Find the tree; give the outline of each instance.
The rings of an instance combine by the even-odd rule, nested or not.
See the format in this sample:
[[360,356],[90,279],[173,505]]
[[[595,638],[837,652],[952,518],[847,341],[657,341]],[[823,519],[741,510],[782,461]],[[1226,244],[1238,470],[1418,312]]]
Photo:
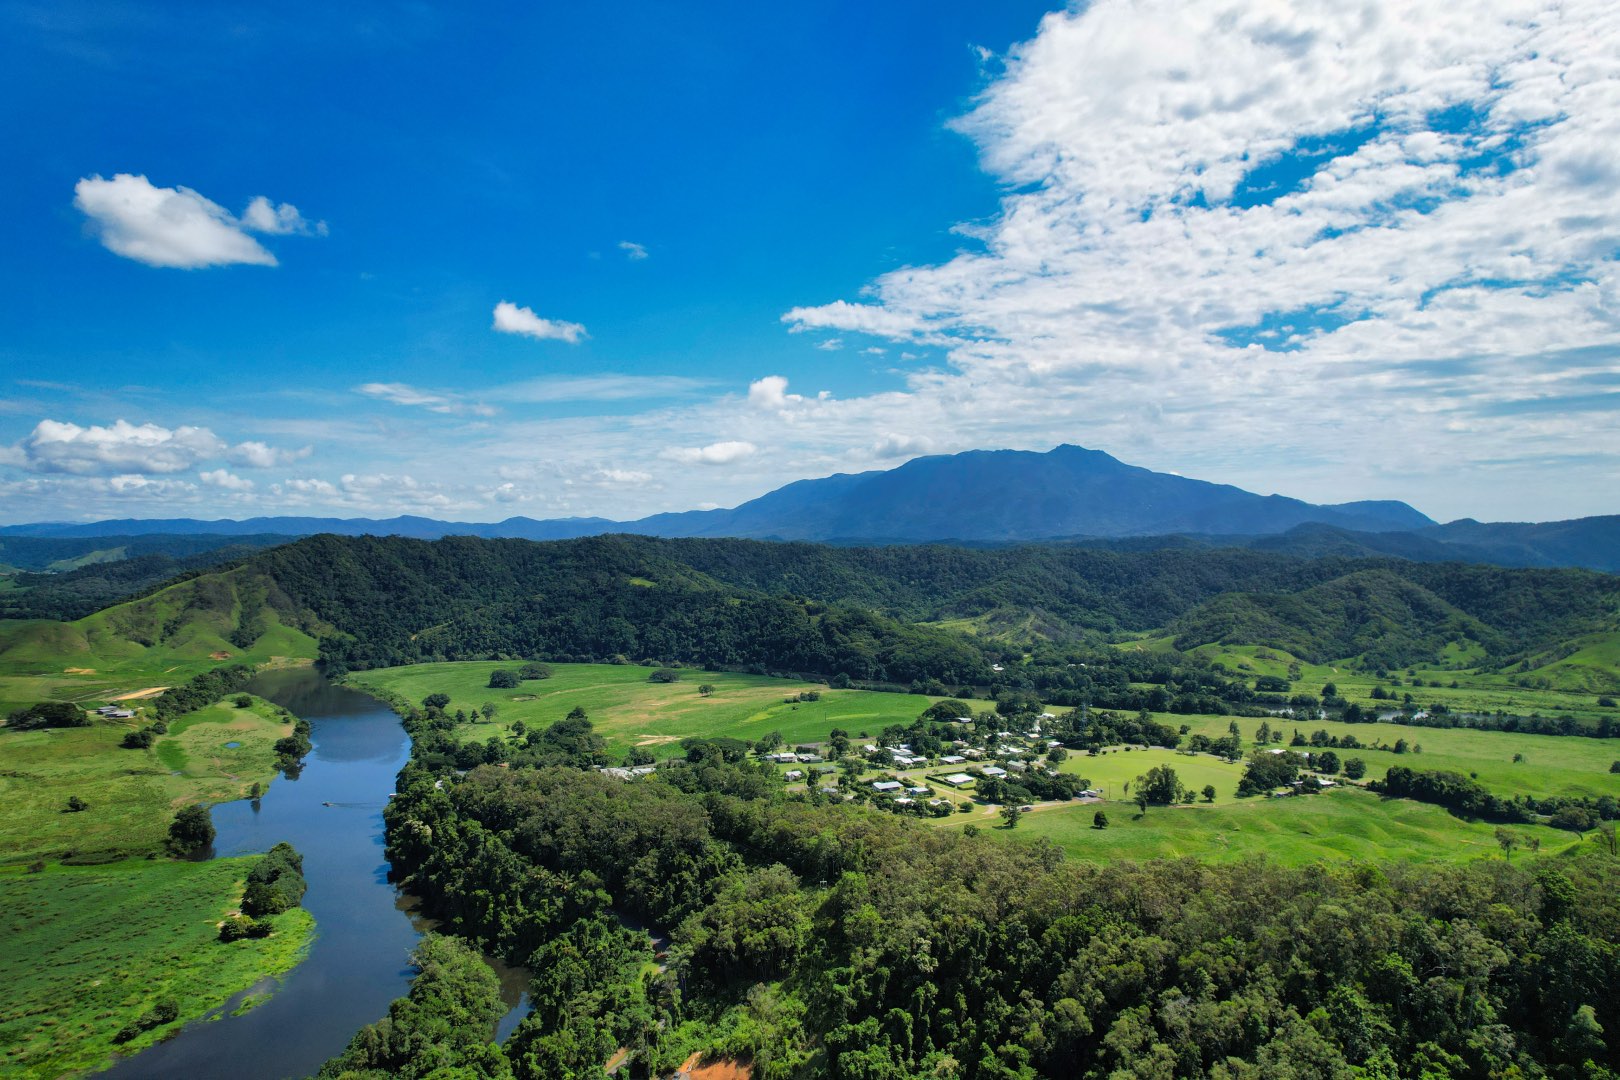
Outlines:
[[120,743],[121,747],[128,749],[146,749],[153,745],[156,737],[150,729],[140,729],[126,734]]
[[1519,845],[1519,837],[1511,831],[1503,827],[1497,827],[1494,831],[1495,839],[1504,852],[1504,857],[1510,861],[1512,850]]
[[626,765],[632,767],[655,764],[656,759],[653,753],[646,747],[638,746],[631,748],[626,755]]
[[706,697],[710,696],[715,692],[715,688],[712,684],[706,683],[698,685],[698,692],[701,696]]
[[1167,765],[1156,766],[1135,780],[1136,797],[1140,806],[1144,798],[1148,804],[1169,805],[1186,800],[1188,793],[1174,769]]
[[489,675],[488,687],[499,689],[512,689],[519,687],[519,679],[515,672],[505,669],[496,669]]
[[1212,785],[1207,785],[1201,790],[1206,803],[1214,803],[1217,793],[1216,788]]
[[492,702],[485,702],[480,707],[479,711],[486,722],[491,721],[498,711],[497,705]]
[[1360,780],[1366,775],[1366,765],[1364,760],[1358,757],[1345,759],[1343,766],[1343,773],[1349,780]]
[[47,701],[13,712],[6,723],[11,730],[27,730],[41,728],[88,727],[92,721],[81,708],[69,702]]
[[672,683],[678,681],[680,677],[680,672],[670,668],[659,668],[651,673],[648,677],[648,681],[659,683]]
[[236,708],[249,708],[252,704],[252,699],[250,695],[243,693],[236,696],[234,700],[234,704]]
[[89,804],[79,796],[75,795],[69,797],[67,801],[67,809],[71,812],[81,812],[89,809]]
[[215,837],[215,831],[209,810],[201,804],[193,804],[181,808],[175,815],[169,829],[169,840],[172,849],[181,854],[196,852],[211,845]]
[[450,704],[451,700],[450,696],[445,693],[439,692],[429,694],[422,699],[423,706],[430,709],[444,709]]
[[1000,815],[1006,828],[1015,828],[1020,820],[1021,812],[1017,805],[1009,803],[1001,808]]
[[1404,754],[1408,752],[1409,748],[1407,741],[1403,738],[1398,738],[1393,747],[1393,752],[1397,754]]
[[964,835],[970,837],[977,836],[980,831],[979,826],[974,823],[970,822],[963,825],[963,831]]
[[1334,698],[1338,696],[1338,690],[1335,683],[1329,682],[1322,687],[1321,693],[1321,697],[1325,699]]
[[1336,753],[1330,750],[1326,750],[1314,756],[1314,766],[1317,771],[1329,775],[1336,775],[1340,770],[1340,761]]
[[553,672],[552,668],[545,664],[537,662],[530,662],[522,666],[519,670],[519,677],[523,680],[540,680],[552,677]]
[[1093,820],[1093,828],[1100,830],[1107,828],[1109,824],[1108,817],[1104,811],[1100,810],[1095,812]]
[[1139,789],[1133,800],[1138,807],[1140,815],[1145,815],[1145,811],[1150,803],[1147,793],[1139,788]]

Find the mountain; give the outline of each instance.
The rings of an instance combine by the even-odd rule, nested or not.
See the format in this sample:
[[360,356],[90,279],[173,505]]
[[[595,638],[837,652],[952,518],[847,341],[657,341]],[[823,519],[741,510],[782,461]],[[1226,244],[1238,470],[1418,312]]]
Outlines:
[[543,521],[519,517],[492,524],[451,523],[409,516],[388,519],[258,518],[245,521],[123,520],[93,523],[17,525],[0,529],[0,535],[87,537],[111,533],[236,534],[279,532],[288,534],[395,535],[424,539],[453,535],[546,540],[622,531],[658,536],[907,542],[946,540],[1004,542],[1067,536],[1117,537],[1177,533],[1267,535],[1310,522],[1370,533],[1420,529],[1435,523],[1403,502],[1360,502],[1324,507],[1277,495],[1260,496],[1229,485],[1214,484],[1128,465],[1102,452],[1064,444],[1047,453],[1003,450],[917,458],[895,469],[798,481],[732,509],[660,514],[627,523],[584,518]]

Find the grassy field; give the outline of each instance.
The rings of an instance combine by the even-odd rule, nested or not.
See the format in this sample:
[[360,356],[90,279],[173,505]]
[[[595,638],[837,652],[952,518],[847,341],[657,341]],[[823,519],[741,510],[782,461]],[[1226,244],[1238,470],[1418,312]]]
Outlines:
[[1201,792],[1206,785],[1215,786],[1218,800],[1233,798],[1244,768],[1241,763],[1230,763],[1208,754],[1193,755],[1170,750],[1116,747],[1107,749],[1095,756],[1072,750],[1059,767],[1060,772],[1074,774],[1089,780],[1092,788],[1102,791],[1106,798],[1123,803],[1130,800],[1124,786],[1154,767],[1166,764],[1175,770],[1182,783],[1195,792]]
[[[300,908],[276,917],[277,931],[266,939],[218,942],[217,924],[237,907],[250,858],[195,863],[135,860],[97,867],[51,867],[40,873],[0,870],[0,1075],[28,1078],[58,1077],[101,1065],[117,1050],[125,1053],[148,1045],[185,1022],[214,1010],[267,977],[283,975],[300,960],[311,938],[313,919]],[[116,1046],[113,1035],[166,998],[178,1004],[180,1020]]]
[[[824,740],[832,728],[844,728],[854,737],[876,737],[884,726],[910,723],[936,699],[916,695],[828,689],[825,685],[749,675],[684,669],[677,683],[650,683],[650,668],[620,665],[555,664],[553,678],[525,682],[516,690],[489,689],[489,674],[497,668],[518,669],[518,663],[466,662],[417,665],[368,671],[351,675],[350,683],[359,688],[376,687],[417,703],[430,693],[441,692],[451,696],[450,711],[465,710],[470,714],[488,701],[498,708],[492,724],[470,724],[461,730],[462,736],[483,739],[519,719],[531,728],[548,726],[576,707],[583,708],[600,734],[618,751],[638,744],[655,748],[687,737],[729,736],[753,741],[778,730],[789,743]],[[820,691],[820,701],[789,704],[785,699],[805,691]],[[716,688],[708,697],[698,693],[702,683]]]
[[[306,661],[316,656],[316,640],[301,629],[283,624],[275,610],[264,605],[265,584],[243,570],[184,581],[136,601],[117,605],[71,623],[40,620],[0,620],[0,714],[47,698],[97,704],[117,695],[154,686],[169,686],[227,662],[261,664]],[[245,649],[229,640],[246,615],[258,627],[257,638]]]
[[[1304,662],[1279,649],[1238,645],[1203,645],[1191,651],[1237,675],[1293,677],[1295,692],[1318,694],[1326,683],[1332,682],[1342,696],[1365,707],[1389,709],[1398,706],[1409,692],[1420,707],[1442,702],[1453,711],[1552,716],[1568,715],[1589,720],[1608,715],[1620,720],[1620,712],[1597,705],[1598,697],[1620,691],[1620,633],[1591,634],[1573,643],[1580,647],[1568,657],[1522,673],[1480,672],[1467,666],[1478,658],[1458,651],[1449,658],[1454,666],[1425,665],[1389,672],[1384,678],[1352,668],[1348,662],[1315,664]],[[1170,637],[1148,637],[1118,645],[1122,649],[1161,651],[1171,648]],[[1395,701],[1377,701],[1370,697],[1374,688],[1381,685],[1395,696]]]
[[[1404,765],[1412,769],[1447,770],[1474,776],[1492,792],[1505,797],[1518,794],[1583,796],[1620,795],[1620,774],[1609,773],[1610,764],[1620,757],[1620,740],[1405,726],[1385,723],[1347,724],[1335,721],[1265,721],[1284,731],[1286,747],[1295,728],[1307,736],[1320,728],[1335,736],[1352,735],[1366,745],[1382,744],[1386,749],[1335,750],[1342,761],[1352,755],[1366,761],[1368,779],[1381,778],[1391,765]],[[1171,725],[1188,724],[1192,733],[1218,737],[1226,736],[1231,717],[1159,715],[1158,719]],[[1240,730],[1249,748],[1262,720],[1239,717]],[[1390,748],[1399,740],[1422,747],[1422,753],[1395,754]],[[1522,761],[1514,762],[1515,754],[1524,756]]]
[[[246,797],[253,782],[268,787],[275,773],[273,742],[291,731],[285,712],[256,698],[247,710],[222,702],[183,717],[148,750],[122,749],[120,739],[145,721],[97,721],[92,727],[0,733],[0,866],[37,860],[141,854],[160,849],[174,810],[185,803],[227,801]],[[76,795],[89,803],[89,809],[75,813],[65,811],[68,798]]]
[[[1331,860],[1429,860],[1462,861],[1500,853],[1493,826],[1459,820],[1437,807],[1404,800],[1385,800],[1364,791],[1342,788],[1316,795],[1279,799],[1218,800],[1216,804],[1151,808],[1142,816],[1133,805],[1118,802],[1045,804],[1022,816],[1016,829],[1003,829],[993,811],[933,820],[938,827],[958,827],[973,821],[986,832],[1019,842],[1045,836],[1073,857],[1096,861],[1187,856],[1218,862],[1262,855],[1289,866]],[[1536,837],[1546,854],[1582,842],[1571,834],[1537,826],[1511,826],[1524,844]],[[1092,820],[1099,809],[1108,814],[1109,828],[1096,830]]]

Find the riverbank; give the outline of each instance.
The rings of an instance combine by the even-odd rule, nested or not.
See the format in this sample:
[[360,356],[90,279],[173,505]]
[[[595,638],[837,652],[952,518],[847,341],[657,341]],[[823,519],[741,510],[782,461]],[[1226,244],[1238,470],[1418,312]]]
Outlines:
[[[42,1080],[97,1067],[118,1054],[136,1052],[174,1033],[184,1021],[204,1017],[252,986],[284,976],[308,953],[315,924],[309,913],[298,908],[274,917],[275,932],[267,938],[220,943],[217,924],[240,904],[243,882],[255,859],[236,858],[198,863],[140,859],[95,866],[50,866],[33,874],[14,867],[0,873],[0,1074]],[[175,1018],[120,1042],[119,1031],[135,1026],[166,1001],[176,1006]]]

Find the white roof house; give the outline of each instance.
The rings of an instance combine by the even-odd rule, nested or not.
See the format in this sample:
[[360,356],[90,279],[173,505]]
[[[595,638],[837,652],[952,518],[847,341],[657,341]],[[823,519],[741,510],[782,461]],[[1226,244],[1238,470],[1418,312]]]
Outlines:
[[903,786],[897,781],[873,781],[871,786],[876,791],[880,792],[895,791],[899,790]]
[[804,773],[799,770],[789,770],[784,774],[784,778],[788,781],[797,781],[803,779]]
[[1000,768],[995,766],[988,766],[981,769],[982,774],[987,777],[998,778],[1008,775],[1006,770]]
[[974,777],[965,773],[956,773],[944,777],[943,781],[955,787],[960,787],[965,786],[974,782]]
[[945,764],[961,764],[967,759],[960,755],[951,755],[941,756],[940,761]]

